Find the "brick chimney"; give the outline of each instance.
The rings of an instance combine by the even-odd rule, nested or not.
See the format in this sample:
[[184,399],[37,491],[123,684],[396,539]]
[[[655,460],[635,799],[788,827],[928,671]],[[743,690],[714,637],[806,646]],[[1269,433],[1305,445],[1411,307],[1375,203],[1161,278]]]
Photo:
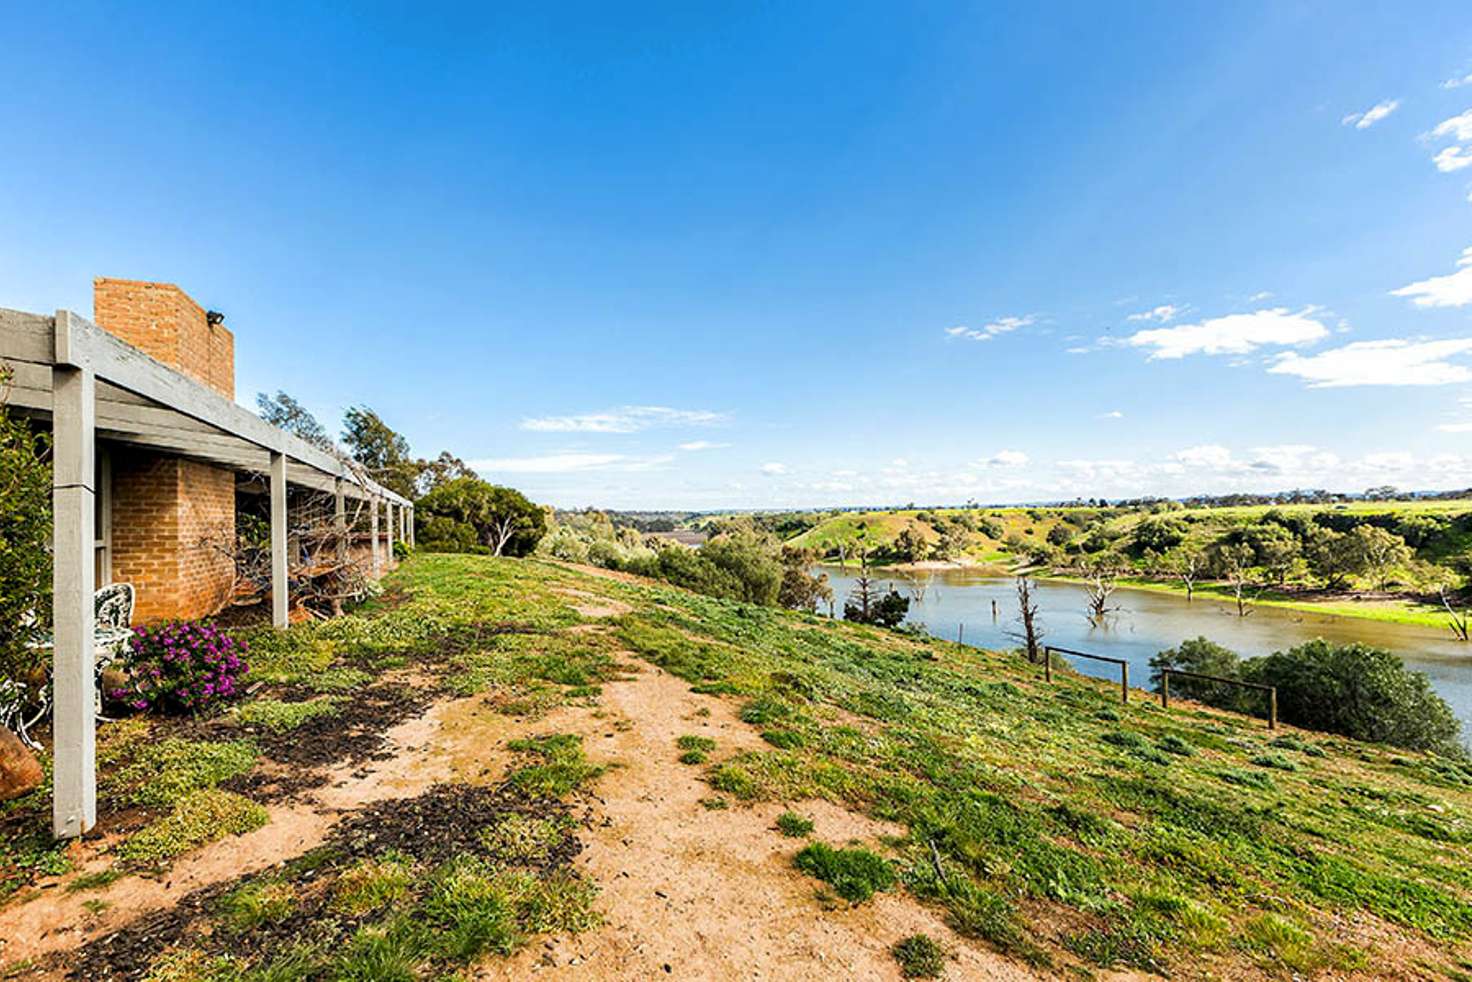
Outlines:
[[177,286],[172,284],[101,277],[94,279],[94,321],[100,327],[154,358],[212,388],[229,399],[234,400],[234,342],[232,333],[222,325],[209,323],[206,311]]
[[[235,573],[233,561],[219,546],[234,543],[236,478],[231,470],[166,452],[125,444],[103,446],[110,459],[111,557],[110,579],[132,583],[136,591],[135,622],[146,623],[168,618],[197,618],[215,613],[229,601]],[[159,361],[217,391],[228,399],[234,400],[233,336],[223,325],[210,323],[206,311],[175,284],[98,277],[94,282],[94,321],[103,329]]]

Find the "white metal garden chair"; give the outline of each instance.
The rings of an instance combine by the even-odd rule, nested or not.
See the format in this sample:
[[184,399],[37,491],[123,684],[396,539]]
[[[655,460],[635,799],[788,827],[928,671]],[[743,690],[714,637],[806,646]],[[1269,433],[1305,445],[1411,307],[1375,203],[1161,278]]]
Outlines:
[[[131,635],[131,622],[135,599],[135,589],[130,583],[116,583],[97,591],[94,598],[94,712],[102,720],[102,673],[114,662]],[[29,729],[39,723],[51,710],[51,687],[49,679],[39,693],[39,706],[27,716],[28,688],[23,683],[10,679],[0,679],[0,723],[15,732],[28,747],[35,749],[37,745],[29,735]],[[31,645],[37,650],[52,651],[55,642],[49,635]]]

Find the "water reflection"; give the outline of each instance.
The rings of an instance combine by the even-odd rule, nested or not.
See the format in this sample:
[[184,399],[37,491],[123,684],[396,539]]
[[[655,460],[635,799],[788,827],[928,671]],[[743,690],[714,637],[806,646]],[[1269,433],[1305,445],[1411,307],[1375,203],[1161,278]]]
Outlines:
[[[1213,600],[1188,601],[1170,594],[1121,587],[1110,601],[1121,608],[1094,624],[1087,615],[1087,590],[1078,584],[1037,581],[1035,595],[1048,643],[1126,659],[1131,664],[1131,679],[1143,686],[1148,678],[1148,658],[1186,639],[1202,635],[1247,657],[1271,653],[1318,637],[1337,642],[1356,641],[1388,649],[1399,655],[1410,668],[1425,673],[1464,724],[1472,724],[1472,644],[1458,643],[1448,631],[1258,606],[1248,617],[1238,617],[1233,606]],[[913,574],[883,574],[878,580],[914,597],[909,620],[924,623],[932,635],[987,648],[1014,648],[1017,610],[1014,581],[961,568]],[[852,588],[855,570],[822,567],[830,578],[839,610]],[[1115,666],[1074,660],[1079,672],[1103,678],[1117,677]]]

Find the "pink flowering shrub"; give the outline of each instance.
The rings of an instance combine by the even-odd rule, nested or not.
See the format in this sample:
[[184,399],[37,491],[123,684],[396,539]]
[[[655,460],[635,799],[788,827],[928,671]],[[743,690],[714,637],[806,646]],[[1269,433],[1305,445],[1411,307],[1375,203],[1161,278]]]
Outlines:
[[108,697],[137,711],[154,710],[167,713],[197,713],[216,703],[234,698],[242,692],[242,680],[250,669],[244,658],[248,646],[212,625],[189,622],[170,622],[156,627],[135,629],[123,662],[130,679],[128,687],[109,691]]

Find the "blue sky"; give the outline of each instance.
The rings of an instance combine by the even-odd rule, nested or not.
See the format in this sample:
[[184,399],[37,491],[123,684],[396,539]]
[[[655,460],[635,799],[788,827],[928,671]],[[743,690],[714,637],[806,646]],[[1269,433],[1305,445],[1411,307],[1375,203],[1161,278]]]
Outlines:
[[371,404],[428,456],[448,447],[497,480],[559,505],[714,508],[1039,499],[1379,485],[1442,489],[1472,485],[1472,251],[1472,10],[1464,3],[1128,3],[1112,5],[796,4],[544,5],[10,5],[0,79],[0,307],[90,312],[93,275],[176,281],[236,331],[239,395],[284,388],[331,421],[350,403]]

